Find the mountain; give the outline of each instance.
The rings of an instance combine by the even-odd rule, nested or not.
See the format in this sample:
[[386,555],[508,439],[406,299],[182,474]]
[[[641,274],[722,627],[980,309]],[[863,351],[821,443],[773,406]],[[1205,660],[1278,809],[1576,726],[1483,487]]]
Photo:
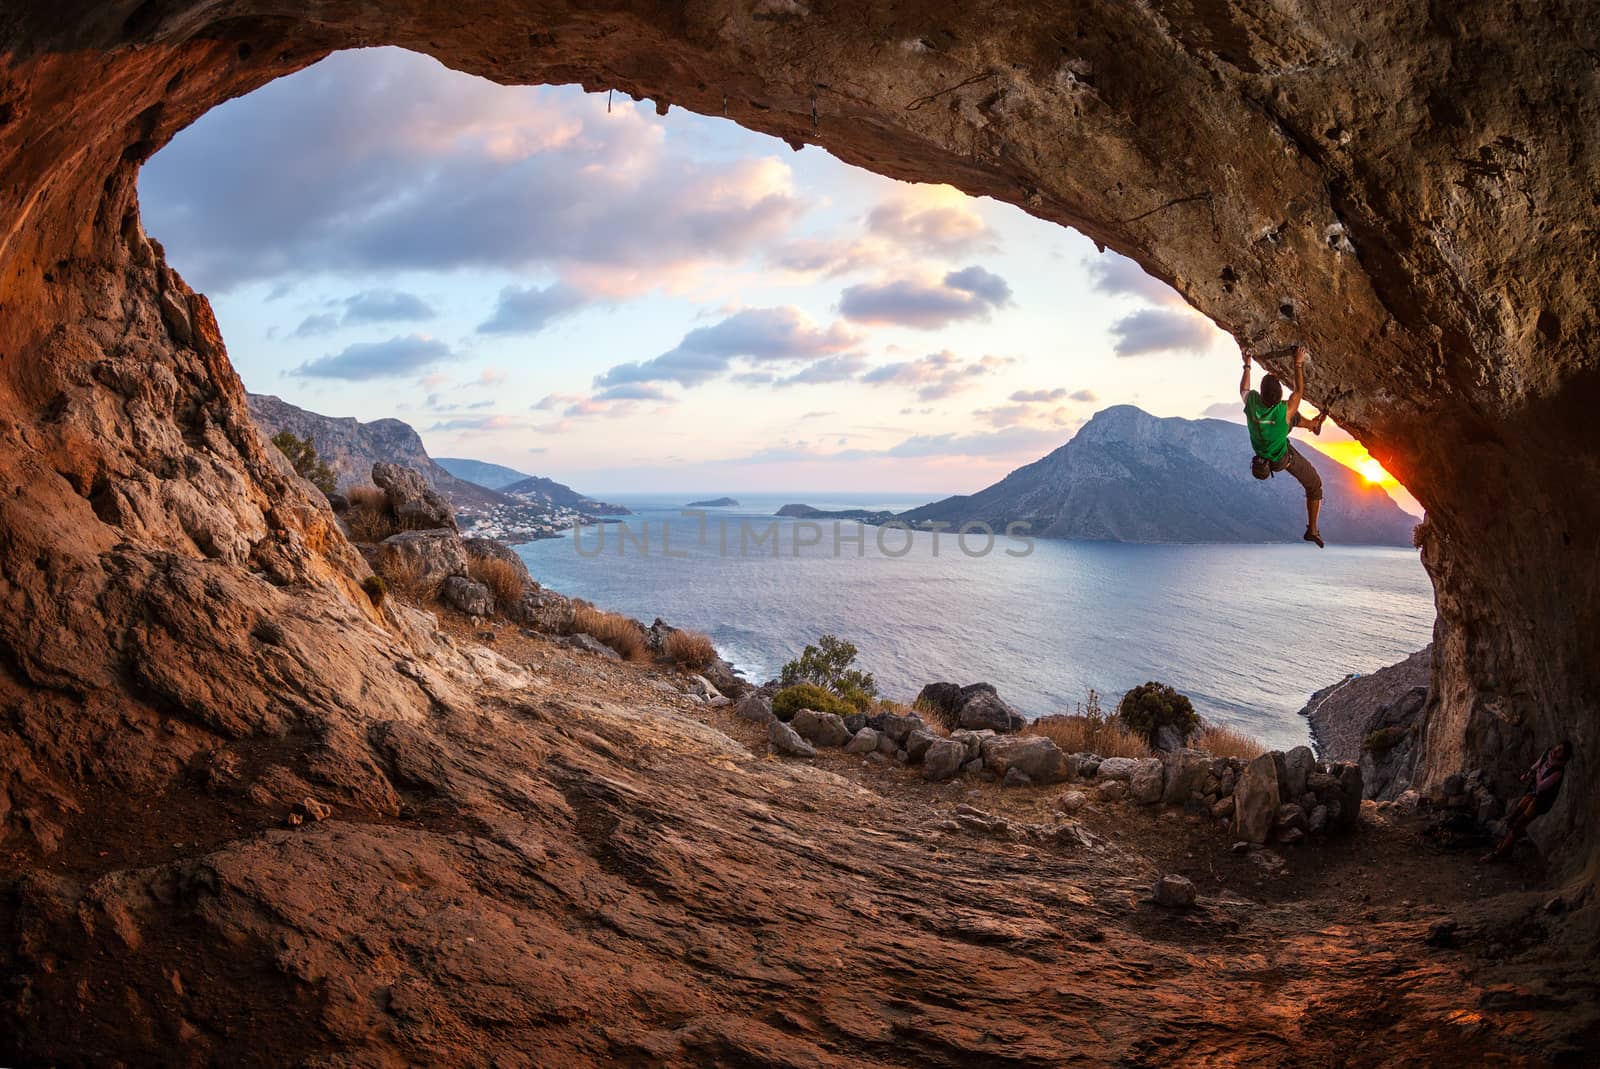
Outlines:
[[582,495],[565,485],[547,478],[536,476],[530,476],[502,487],[500,492],[527,501],[542,502],[552,507],[576,510],[589,515],[622,516],[631,514],[630,510],[622,506],[604,502]]
[[502,465],[465,458],[438,457],[434,459],[437,464],[454,476],[490,489],[499,490],[512,483],[529,478],[528,474]]
[[[1035,537],[1147,543],[1299,541],[1305,526],[1304,495],[1298,483],[1285,473],[1260,482],[1249,473],[1250,445],[1243,425],[1214,419],[1157,418],[1133,406],[1115,406],[1097,413],[1067,444],[976,494],[952,497],[900,514],[909,523],[943,522],[955,525],[981,520],[999,529],[1012,522],[1028,522]],[[1330,544],[1410,545],[1417,520],[1401,510],[1383,490],[1297,439],[1296,446],[1322,474],[1325,492],[1319,527]]]
[[408,424],[392,417],[363,423],[349,417],[330,417],[302,409],[275,396],[250,394],[248,399],[252,416],[268,437],[284,429],[313,442],[318,454],[335,472],[339,492],[370,483],[372,463],[385,461],[402,464],[418,471],[431,486],[446,496],[463,527],[481,535],[514,541],[553,535],[595,515],[621,515],[627,511],[588,498],[557,482],[515,473],[519,480],[498,491],[455,475],[429,456],[417,432]]

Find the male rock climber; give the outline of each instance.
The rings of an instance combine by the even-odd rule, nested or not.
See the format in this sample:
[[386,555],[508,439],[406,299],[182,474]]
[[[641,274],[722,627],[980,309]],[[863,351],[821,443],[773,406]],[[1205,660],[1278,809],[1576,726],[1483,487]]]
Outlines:
[[1323,494],[1321,477],[1314,467],[1289,441],[1291,429],[1304,427],[1319,435],[1327,412],[1308,419],[1298,411],[1304,388],[1304,363],[1308,354],[1304,346],[1296,346],[1294,352],[1294,388],[1287,403],[1283,402],[1282,383],[1274,374],[1264,375],[1259,392],[1250,389],[1251,357],[1245,354],[1240,390],[1255,456],[1252,461],[1252,473],[1259,479],[1268,479],[1273,472],[1286,471],[1302,484],[1306,493],[1308,523],[1303,539],[1322,548],[1325,544],[1317,525]]
[[1506,831],[1494,851],[1484,856],[1483,861],[1497,861],[1509,853],[1532,820],[1548,812],[1554,805],[1564,778],[1565,767],[1572,755],[1571,743],[1564,740],[1547,750],[1531,768],[1522,775],[1521,781],[1530,784],[1530,789],[1512,808],[1505,818]]

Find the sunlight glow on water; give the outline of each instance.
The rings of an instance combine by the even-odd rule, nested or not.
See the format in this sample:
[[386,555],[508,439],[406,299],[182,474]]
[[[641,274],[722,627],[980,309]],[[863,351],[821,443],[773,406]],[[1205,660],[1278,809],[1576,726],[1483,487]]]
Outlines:
[[[907,701],[930,680],[992,681],[1004,697],[1029,716],[1068,710],[1092,687],[1111,698],[1147,678],[1168,682],[1189,695],[1203,716],[1246,729],[1276,747],[1308,741],[1307,723],[1296,714],[1311,692],[1352,672],[1368,672],[1396,661],[1430,641],[1434,613],[1431,587],[1414,550],[1302,545],[1134,545],[1038,541],[1029,557],[1008,557],[1003,536],[987,557],[967,558],[947,533],[934,556],[932,535],[918,533],[902,558],[880,553],[872,527],[860,556],[850,543],[834,557],[832,522],[823,523],[822,545],[795,550],[794,521],[775,521],[770,514],[786,501],[800,500],[818,507],[899,509],[922,503],[855,496],[847,500],[737,494],[741,508],[713,510],[705,546],[698,543],[699,521],[680,517],[679,506],[697,496],[610,495],[639,513],[629,520],[634,534],[648,528],[652,551],[646,557],[611,533],[600,556],[581,557],[572,536],[518,547],[538,580],[556,590],[650,622],[655,617],[708,633],[725,656],[755,682],[766,680],[820,633],[830,632],[855,642],[886,696]],[[769,544],[738,556],[741,519],[755,531],[778,522],[779,557],[771,558]],[[898,554],[908,535],[886,531],[885,549]],[[593,554],[599,534],[591,527],[582,535],[582,549]],[[729,556],[719,554],[718,520],[727,525]],[[671,558],[661,555],[662,524],[668,524]]]

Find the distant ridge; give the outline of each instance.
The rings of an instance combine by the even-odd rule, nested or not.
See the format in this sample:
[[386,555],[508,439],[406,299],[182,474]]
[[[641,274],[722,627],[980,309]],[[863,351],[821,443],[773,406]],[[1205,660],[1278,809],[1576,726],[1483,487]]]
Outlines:
[[[998,530],[1013,522],[1029,523],[1032,536],[1073,540],[1157,543],[1300,541],[1305,525],[1304,495],[1298,483],[1282,472],[1266,482],[1253,479],[1248,468],[1251,451],[1244,426],[1216,419],[1159,418],[1125,404],[1099,411],[1067,444],[975,494],[950,497],[900,514],[910,524],[986,522]],[[1324,478],[1325,498],[1319,525],[1329,544],[1411,545],[1416,519],[1399,508],[1386,492],[1297,438],[1295,444]]]
[[527,473],[501,465],[467,458],[437,457],[434,462],[454,476],[497,491],[508,485],[530,477]]

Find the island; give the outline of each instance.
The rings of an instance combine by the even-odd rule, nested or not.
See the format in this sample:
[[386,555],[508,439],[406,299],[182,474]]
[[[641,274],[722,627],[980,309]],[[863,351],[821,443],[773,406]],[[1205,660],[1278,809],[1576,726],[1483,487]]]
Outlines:
[[883,510],[878,511],[858,509],[830,510],[821,510],[805,504],[787,504],[776,511],[775,516],[800,519],[856,521],[871,525],[879,525],[887,523],[896,518],[896,514],[891,511]]
[[684,507],[689,508],[737,507],[740,502],[730,497],[721,497],[715,499],[691,502]]

